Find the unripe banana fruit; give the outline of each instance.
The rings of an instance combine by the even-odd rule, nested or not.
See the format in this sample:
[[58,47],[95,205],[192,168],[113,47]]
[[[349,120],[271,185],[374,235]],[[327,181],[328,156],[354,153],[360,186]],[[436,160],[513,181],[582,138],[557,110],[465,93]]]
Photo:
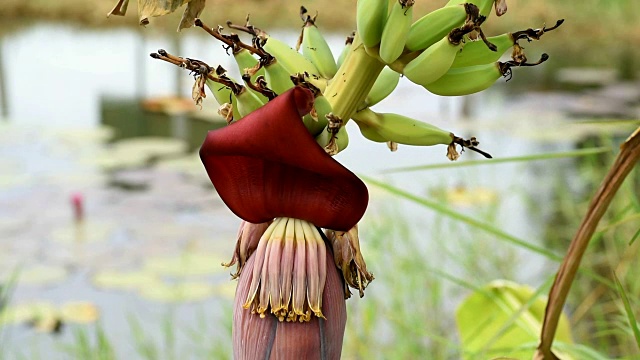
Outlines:
[[458,52],[451,66],[453,68],[479,65],[497,62],[503,54],[511,48],[515,43],[511,33],[507,33],[501,35],[487,38],[488,41],[495,45],[497,50],[495,51],[490,50],[482,40],[467,41],[461,51]]
[[325,128],[316,138],[317,143],[321,146],[325,148],[325,151],[331,155],[334,155],[343,150],[346,149],[349,143],[349,138],[345,126],[341,126],[337,133],[335,135],[332,141],[332,133]]
[[365,101],[366,106],[372,106],[383,100],[393,92],[397,86],[399,82],[400,74],[393,70],[388,67],[385,67],[378,76]]
[[369,48],[377,46],[381,40],[384,27],[388,13],[388,0],[358,0],[357,5],[357,14],[356,21],[357,31],[363,44]]
[[276,59],[272,59],[269,63],[264,65],[265,71],[265,77],[269,88],[274,91],[279,95],[285,92],[294,86],[289,73],[287,69],[278,62],[280,61]]
[[512,66],[535,66],[547,60],[549,55],[543,53],[541,58],[538,62],[533,64],[509,62],[498,62],[480,65],[466,67],[452,68],[437,80],[424,86],[425,89],[434,94],[444,96],[459,96],[472,94],[487,89],[501,77],[505,77],[508,81],[511,76]]
[[445,7],[461,5],[466,3],[470,3],[476,5],[479,9],[480,15],[487,17],[491,14],[491,8],[495,5],[497,16],[502,16],[507,11],[506,6],[505,0],[450,0],[445,6]]
[[[460,51],[464,44],[460,39],[462,37],[455,38],[450,35],[443,38],[425,50],[416,58],[410,61],[403,69],[403,73],[410,81],[423,86],[435,81],[447,72],[456,58],[456,54]],[[452,34],[458,30],[454,29]]]
[[348,36],[345,42],[345,45],[338,58],[337,63],[337,67],[340,68],[340,67],[346,58],[348,54],[351,50],[352,48],[352,44],[354,39],[355,33],[351,34],[353,35]]
[[290,74],[294,74],[298,73],[302,74],[307,73],[311,76],[319,76],[320,74],[318,69],[306,58],[300,53],[285,43],[273,37],[268,37],[263,46],[264,50],[277,59],[280,63]]
[[433,125],[416,120],[402,115],[390,113],[376,113],[367,108],[354,114],[352,118],[360,128],[360,130],[367,139],[377,142],[387,142],[389,141],[409,145],[425,146],[440,145],[448,145],[452,143],[453,139],[453,135],[448,131],[443,130]]
[[305,115],[303,118],[303,122],[308,131],[315,137],[320,134],[320,132],[324,130],[328,123],[327,116],[332,110],[331,106],[326,98],[321,93],[315,98],[313,107],[310,113]]
[[315,15],[313,18],[307,15],[302,35],[302,53],[318,70],[320,75],[326,79],[330,79],[334,77],[337,71],[336,63],[333,55],[327,43],[322,34],[315,24]]
[[405,45],[408,50],[415,51],[426,49],[440,40],[448,34],[455,28],[462,26],[470,12],[476,17],[479,12],[478,8],[472,4],[466,5],[462,5],[446,6],[428,13],[411,25],[409,32],[407,36]]
[[230,88],[226,86],[208,79],[207,78],[206,84],[209,89],[218,103],[219,105],[230,104],[232,105],[233,113],[233,118],[237,120],[241,118],[240,114],[238,110],[237,101],[235,95],[234,97]]
[[411,26],[414,0],[396,0],[393,4],[384,26],[380,43],[379,55],[382,60],[387,64],[394,62],[403,52]]
[[239,119],[246,116],[250,113],[254,111],[263,106],[266,103],[260,99],[256,94],[251,91],[246,87],[242,87],[239,92],[235,96],[237,100],[237,104],[238,110],[240,117]]

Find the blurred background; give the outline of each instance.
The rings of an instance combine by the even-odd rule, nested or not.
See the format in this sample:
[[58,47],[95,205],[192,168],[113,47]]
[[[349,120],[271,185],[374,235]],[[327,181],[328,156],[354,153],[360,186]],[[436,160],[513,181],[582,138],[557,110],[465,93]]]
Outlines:
[[[221,65],[236,75],[235,64],[218,43],[198,27],[175,32],[182,11],[152,21],[145,27],[137,26],[136,5],[130,4],[127,16],[105,18],[116,1],[84,1],[4,0],[0,10],[0,358],[15,359],[191,359],[231,357],[231,307],[235,284],[220,264],[231,259],[239,220],[225,207],[210,184],[196,154],[207,131],[225,125],[210,95],[199,109],[189,97],[193,79],[187,72],[148,57],[159,49]],[[621,0],[571,2],[510,0],[508,13],[500,18],[491,15],[483,29],[489,35],[552,24],[564,18],[564,24],[535,43],[523,44],[531,60],[546,52],[551,59],[539,67],[514,70],[512,81],[501,80],[488,90],[468,97],[446,98],[432,95],[403,78],[395,92],[373,109],[382,112],[395,112],[426,121],[465,137],[477,136],[483,150],[508,161],[484,164],[480,155],[466,151],[458,163],[448,164],[445,147],[419,148],[400,145],[397,152],[362,138],[355,124],[348,124],[351,145],[336,158],[369,182],[371,205],[361,225],[361,243],[367,264],[376,277],[364,298],[349,299],[349,318],[343,353],[345,359],[412,358],[456,359],[463,356],[454,314],[465,297],[496,278],[514,281],[545,293],[590,199],[617,153],[618,145],[640,124],[640,35],[638,2]],[[638,305],[640,286],[636,273],[640,214],[640,176],[636,168],[611,207],[583,264],[589,275],[580,274],[572,290],[567,308],[575,343],[603,353],[603,358],[638,358],[638,351],[618,293],[610,284],[614,270],[633,304]],[[242,23],[249,12],[252,23],[293,46],[300,32],[299,4],[319,13],[317,23],[337,57],[355,26],[355,1],[214,1],[209,1],[201,17],[206,24]],[[415,18],[444,5],[445,1],[416,1]]]

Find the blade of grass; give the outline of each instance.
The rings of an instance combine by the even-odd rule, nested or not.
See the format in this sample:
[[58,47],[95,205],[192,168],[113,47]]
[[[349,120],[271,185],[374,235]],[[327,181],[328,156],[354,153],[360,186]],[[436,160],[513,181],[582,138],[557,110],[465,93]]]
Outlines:
[[389,184],[361,175],[358,175],[368,183],[381,188],[399,197],[401,197],[438,212],[444,215],[452,218],[484,231],[495,236],[500,239],[509,243],[531,251],[544,256],[549,259],[557,261],[561,261],[562,257],[545,248],[534,245],[507,233],[496,227],[455,211],[441,204],[412,194],[404,191]]
[[633,243],[638,239],[636,238],[640,237],[640,227],[632,237],[630,241],[629,242],[629,246],[633,245]]
[[635,338],[637,346],[640,350],[640,330],[628,297],[616,273],[614,271],[613,275],[617,289],[623,303],[628,321]]
[[403,172],[418,171],[438,169],[485,165],[491,165],[501,163],[526,162],[541,160],[586,156],[608,152],[610,152],[612,149],[608,147],[599,147],[595,148],[583,149],[565,152],[540,154],[512,157],[487,159],[485,160],[477,160],[424,165],[394,168],[382,171],[385,173],[390,173]]

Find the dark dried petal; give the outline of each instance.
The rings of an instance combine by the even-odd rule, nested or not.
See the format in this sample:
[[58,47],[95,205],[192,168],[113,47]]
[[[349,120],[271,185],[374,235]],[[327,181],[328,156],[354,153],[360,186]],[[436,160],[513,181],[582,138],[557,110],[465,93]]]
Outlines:
[[368,193],[365,185],[359,178],[324,152],[302,124],[301,117],[309,112],[313,104],[313,95],[309,90],[299,87],[294,87],[239,121],[221,129],[209,132],[199,153],[211,180],[222,199],[237,216],[252,223],[262,223],[277,217],[288,217],[305,220],[324,228],[347,231],[355,225],[363,215],[368,202]]

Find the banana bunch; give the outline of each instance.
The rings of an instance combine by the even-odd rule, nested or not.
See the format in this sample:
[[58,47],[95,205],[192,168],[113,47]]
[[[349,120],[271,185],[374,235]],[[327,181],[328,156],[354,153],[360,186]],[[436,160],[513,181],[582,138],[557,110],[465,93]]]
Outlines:
[[[204,87],[208,87],[221,106],[219,111],[229,121],[241,119],[294,86],[307,87],[315,96],[312,111],[301,118],[302,123],[327,153],[333,155],[347,147],[349,138],[344,125],[350,118],[355,121],[364,137],[372,141],[386,143],[393,149],[399,144],[422,146],[448,145],[448,157],[453,160],[458,157],[455,147],[459,145],[489,156],[476,148],[475,138],[464,140],[443,129],[399,114],[374,112],[370,108],[389,96],[396,89],[402,75],[432,93],[444,96],[457,96],[471,94],[488,88],[502,77],[510,79],[514,67],[536,66],[549,58],[546,53],[535,63],[529,63],[518,40],[539,40],[543,34],[560,26],[562,19],[550,28],[530,29],[486,37],[480,27],[490,14],[493,6],[498,17],[506,12],[506,0],[449,0],[446,5],[413,21],[414,0],[357,0],[357,29],[347,40],[337,62],[317,24],[317,13],[312,17],[304,7],[299,8],[303,24],[298,42],[294,48],[248,23],[237,25],[227,21],[227,28],[252,35],[251,42],[244,43],[236,33],[224,34],[223,27],[209,28],[198,19],[194,23],[222,42],[228,53],[232,54],[244,81],[242,85],[229,78],[222,68],[213,69],[201,61],[173,56],[165,53],[151,55],[194,72],[197,78],[191,94],[198,105],[205,96]],[[499,61],[510,48],[512,52],[510,61]]]

